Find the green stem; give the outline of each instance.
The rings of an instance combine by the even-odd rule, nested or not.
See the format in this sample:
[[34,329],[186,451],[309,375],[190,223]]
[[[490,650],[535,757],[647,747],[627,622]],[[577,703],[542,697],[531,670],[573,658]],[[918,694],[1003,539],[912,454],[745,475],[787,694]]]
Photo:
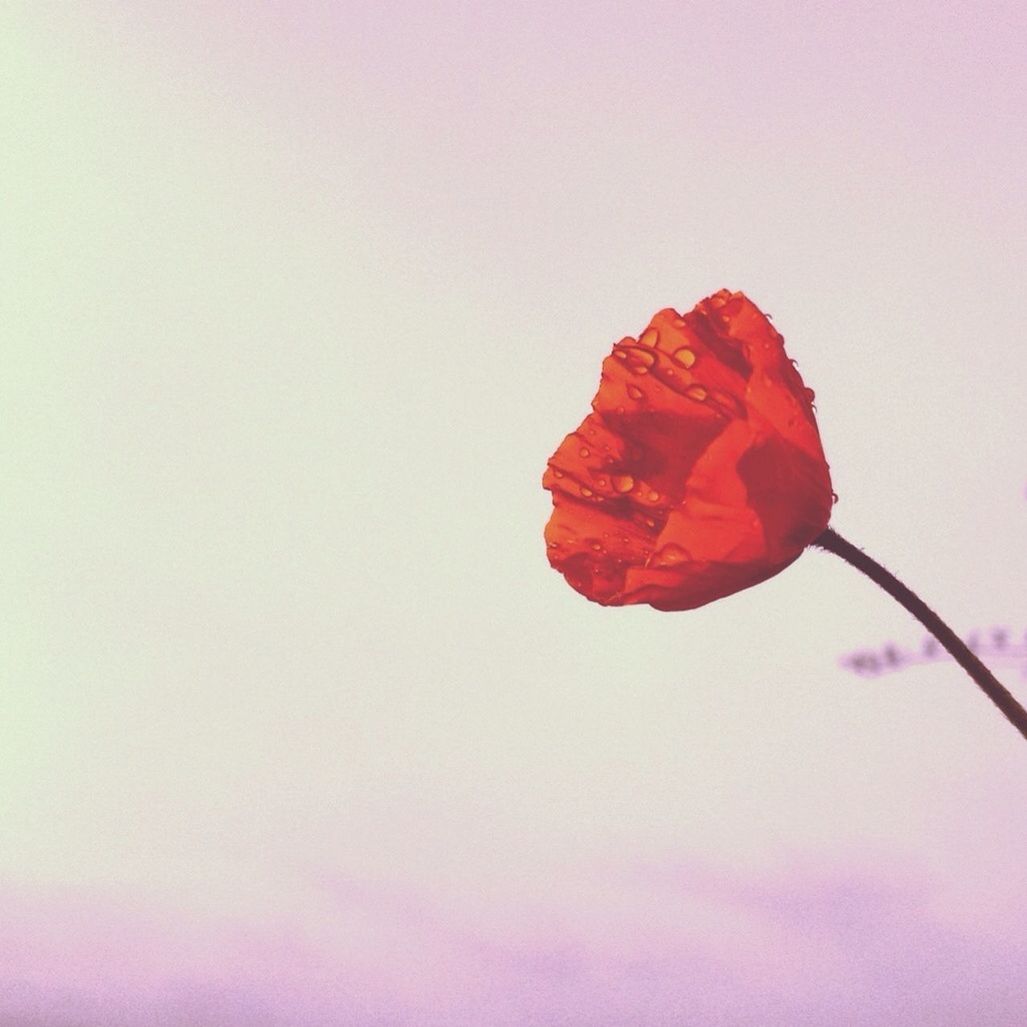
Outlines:
[[828,527],[812,544],[839,556],[872,579],[911,613],[930,631],[1025,738],[1027,738],[1027,711],[940,617],[915,594],[885,568]]

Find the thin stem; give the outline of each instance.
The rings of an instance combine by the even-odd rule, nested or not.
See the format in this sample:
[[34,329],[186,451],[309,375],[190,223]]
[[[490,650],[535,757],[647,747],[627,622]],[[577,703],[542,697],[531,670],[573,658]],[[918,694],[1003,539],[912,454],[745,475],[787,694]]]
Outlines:
[[812,544],[836,554],[872,579],[918,619],[938,640],[1025,738],[1027,738],[1027,711],[939,616],[914,593],[885,568],[828,527]]

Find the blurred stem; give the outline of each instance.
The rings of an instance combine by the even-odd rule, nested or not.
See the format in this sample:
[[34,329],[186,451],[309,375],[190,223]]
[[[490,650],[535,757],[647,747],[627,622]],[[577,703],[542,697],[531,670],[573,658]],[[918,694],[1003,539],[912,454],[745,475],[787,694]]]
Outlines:
[[911,613],[930,631],[1025,738],[1027,738],[1027,711],[940,617],[915,594],[885,568],[832,530],[828,528],[810,544],[836,554],[872,579]]

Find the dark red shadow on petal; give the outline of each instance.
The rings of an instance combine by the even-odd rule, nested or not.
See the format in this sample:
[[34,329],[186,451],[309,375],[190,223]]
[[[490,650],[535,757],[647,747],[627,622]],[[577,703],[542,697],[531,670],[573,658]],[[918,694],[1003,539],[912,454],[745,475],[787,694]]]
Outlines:
[[659,507],[677,506],[683,498],[692,468],[714,440],[723,432],[728,422],[720,416],[690,417],[667,410],[649,410],[638,413],[603,413],[603,419],[610,429],[628,443],[627,459],[616,470],[646,483],[660,494]]
[[741,342],[726,336],[712,317],[699,315],[690,320],[690,325],[703,343],[722,364],[738,373],[745,382],[752,376],[753,367],[743,351]]
[[831,490],[830,478],[824,461],[815,460],[779,435],[772,435],[753,445],[738,461],[737,474],[747,488],[749,503],[761,520],[768,543],[773,544],[782,552],[802,549],[826,528],[831,512],[830,500]]

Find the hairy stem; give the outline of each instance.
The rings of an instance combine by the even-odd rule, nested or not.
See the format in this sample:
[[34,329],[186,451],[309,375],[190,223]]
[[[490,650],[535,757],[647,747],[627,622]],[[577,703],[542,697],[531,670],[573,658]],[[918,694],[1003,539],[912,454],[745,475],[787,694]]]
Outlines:
[[834,553],[864,573],[901,604],[930,631],[1001,711],[1013,726],[1027,739],[1027,711],[941,618],[914,593],[885,568],[832,530],[828,528],[811,544]]

